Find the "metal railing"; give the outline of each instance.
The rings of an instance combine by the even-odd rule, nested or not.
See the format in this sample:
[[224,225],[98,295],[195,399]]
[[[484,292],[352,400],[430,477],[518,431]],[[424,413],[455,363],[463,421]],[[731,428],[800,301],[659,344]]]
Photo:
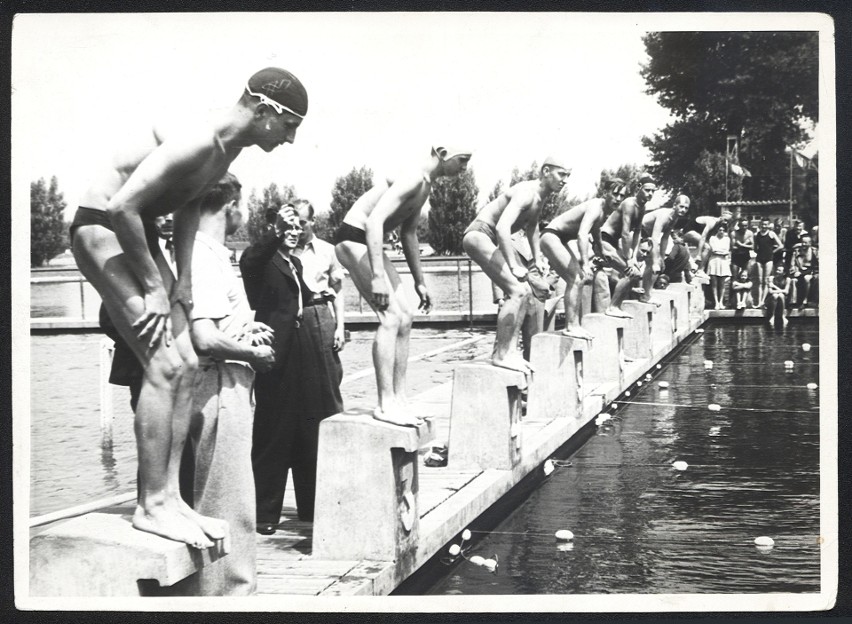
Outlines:
[[[456,300],[458,304],[455,309],[436,309],[435,312],[452,312],[463,313],[464,283],[465,273],[467,278],[466,309],[468,322],[472,326],[474,315],[473,274],[483,272],[466,256],[431,256],[421,258],[424,274],[456,276]],[[31,292],[33,286],[46,286],[57,284],[75,283],[79,285],[80,316],[67,315],[60,318],[88,321],[96,321],[98,316],[90,317],[87,313],[87,300],[91,304],[90,297],[96,297],[99,306],[100,298],[91,286],[87,287],[88,282],[75,266],[50,268],[52,267],[31,269]],[[410,271],[404,258],[390,258],[400,275],[409,275]],[[357,310],[360,315],[370,311],[370,307],[353,287],[352,292],[357,294]],[[234,264],[235,271],[239,274],[239,266]],[[31,321],[38,321],[38,317],[31,316]]]

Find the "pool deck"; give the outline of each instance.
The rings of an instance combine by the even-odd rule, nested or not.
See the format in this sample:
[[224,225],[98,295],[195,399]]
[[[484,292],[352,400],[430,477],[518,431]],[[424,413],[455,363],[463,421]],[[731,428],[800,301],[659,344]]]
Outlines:
[[[466,312],[444,311],[434,311],[427,315],[416,315],[413,322],[417,325],[427,325],[447,323],[456,323],[460,324],[471,323],[478,325],[496,323],[496,311],[474,311],[472,315]],[[43,317],[30,319],[30,329],[32,333],[71,331],[100,331],[98,319],[67,317]],[[765,319],[765,312],[761,309],[747,309],[743,310],[725,309],[723,310],[706,310],[707,318]],[[346,320],[347,326],[354,327],[375,326],[377,322],[376,316],[371,312],[363,313],[347,312]],[[789,318],[813,318],[819,316],[818,309],[813,308],[789,309]]]
[[[593,420],[614,400],[687,339],[709,317],[762,317],[760,310],[740,311],[707,311],[690,315],[686,327],[671,335],[671,339],[651,343],[651,357],[625,363],[621,383],[586,384],[581,407],[575,417],[559,417],[547,420],[528,413],[520,422],[522,444],[520,458],[510,470],[424,466],[422,459],[429,446],[447,442],[449,435],[453,382],[442,383],[414,397],[411,401],[422,407],[422,412],[432,414],[434,441],[424,445],[417,460],[419,533],[413,552],[408,553],[404,563],[392,560],[323,560],[312,556],[313,524],[297,520],[292,488],[288,488],[278,530],[271,536],[258,535],[258,595],[265,596],[302,594],[324,596],[387,595],[409,576],[438,554],[468,526]],[[133,501],[125,500],[97,512],[129,520]],[[68,518],[31,528],[31,538],[67,522]],[[186,559],[187,546],[175,542],[153,538],[168,543]],[[795,310],[798,316],[816,316],[815,310]]]

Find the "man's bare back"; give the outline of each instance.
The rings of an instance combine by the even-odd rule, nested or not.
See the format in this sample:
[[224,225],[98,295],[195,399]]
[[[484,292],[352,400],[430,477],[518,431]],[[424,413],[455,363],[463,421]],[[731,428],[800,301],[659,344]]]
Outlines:
[[[162,188],[140,209],[140,214],[148,219],[174,212],[201,195],[226,172],[230,164],[240,152],[241,148],[225,150],[213,126],[196,124],[194,128],[182,130],[157,126],[139,134],[120,151],[113,156],[112,161],[98,172],[93,182],[81,198],[80,205],[105,210],[117,195],[131,193],[151,184],[157,184]],[[161,162],[178,164],[180,173],[167,185],[146,176],[146,170],[153,166],[145,161],[150,157]],[[133,188],[124,188],[135,172],[137,179]],[[163,152],[154,155],[159,148]]]
[[385,233],[392,231],[415,214],[419,213],[429,196],[431,185],[429,178],[419,173],[401,175],[395,178],[391,177],[385,177],[357,200],[342,221],[359,229],[366,230],[367,220],[384,195],[396,184],[403,195],[399,206],[387,218],[384,222],[383,228]]
[[530,180],[518,183],[505,191],[482,208],[476,216],[476,219],[495,227],[507,206],[514,200],[518,201],[519,209],[519,216],[511,225],[511,232],[513,233],[521,229],[525,229],[530,222],[537,223],[541,209],[542,199],[540,189],[541,185],[539,180]]
[[571,208],[560,214],[548,223],[547,229],[557,232],[563,240],[572,240],[577,239],[581,224],[585,219],[592,223],[592,228],[601,226],[605,220],[605,200],[601,198],[593,198]]

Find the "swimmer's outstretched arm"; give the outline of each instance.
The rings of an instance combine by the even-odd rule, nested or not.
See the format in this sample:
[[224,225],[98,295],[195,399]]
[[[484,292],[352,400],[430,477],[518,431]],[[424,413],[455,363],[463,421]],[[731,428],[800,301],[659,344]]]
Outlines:
[[662,263],[670,237],[670,230],[673,223],[673,212],[666,216],[656,218],[652,233],[652,253],[651,255],[652,267],[655,272],[660,272]]
[[406,199],[415,191],[416,184],[406,178],[396,180],[381,197],[368,216],[365,223],[365,235],[369,259],[373,276],[372,281],[372,291],[373,303],[380,309],[386,309],[389,303],[389,293],[384,266],[383,249],[384,225],[393,214],[400,209]]
[[511,238],[512,228],[519,218],[525,206],[532,203],[529,197],[529,193],[524,194],[516,190],[499,218],[495,228],[498,246],[514,276],[519,279],[525,279],[527,269],[518,264]]
[[198,228],[200,213],[200,199],[192,201],[181,209],[176,211],[173,216],[174,231],[173,236],[173,241],[175,252],[175,261],[177,273],[177,279],[170,297],[170,304],[179,303],[183,305],[189,320],[191,316],[190,312],[192,308],[191,263],[195,237]]
[[593,227],[598,221],[602,211],[598,209],[588,208],[583,216],[578,229],[577,240],[579,251],[579,264],[581,276],[584,280],[592,278],[592,275],[587,275],[590,257],[591,259],[589,236],[592,236],[598,249],[601,249],[600,240],[600,233],[599,228]]
[[431,300],[426,287],[421,264],[419,244],[417,233],[417,225],[419,221],[421,210],[417,210],[400,225],[400,242],[414,282],[415,289],[420,299],[420,309],[427,313],[431,308]]
[[529,244],[532,256],[532,260],[533,266],[537,268],[542,274],[544,274],[541,250],[540,247],[540,232],[538,223],[539,221],[540,207],[531,213],[525,231]]

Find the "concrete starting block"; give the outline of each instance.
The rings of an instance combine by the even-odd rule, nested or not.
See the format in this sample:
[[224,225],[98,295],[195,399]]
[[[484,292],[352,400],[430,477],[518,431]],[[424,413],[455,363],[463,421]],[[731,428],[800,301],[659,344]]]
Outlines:
[[662,291],[659,291],[661,296],[669,298],[673,301],[675,310],[674,325],[676,335],[680,336],[684,335],[688,332],[690,323],[689,294],[691,288],[687,285],[681,285],[675,284]]
[[677,332],[677,310],[674,297],[670,294],[666,294],[665,290],[653,289],[651,296],[651,301],[657,304],[656,311],[652,328],[652,348],[655,353],[661,349],[668,350],[672,343]]
[[587,384],[595,385],[606,383],[615,382],[619,387],[623,386],[624,376],[623,366],[624,350],[624,337],[628,319],[618,318],[601,313],[591,313],[583,316],[581,326],[594,336],[594,340],[588,351],[585,360],[585,376]]
[[30,541],[30,594],[34,596],[127,597],[158,594],[158,589],[171,586],[193,574],[203,567],[225,555],[222,540],[216,541],[211,549],[198,550],[183,543],[138,530],[133,527],[128,516],[99,513],[90,513],[58,524],[32,537]]
[[433,424],[429,420],[419,428],[394,425],[375,420],[369,410],[347,410],[324,420],[320,426],[312,555],[317,560],[355,560],[400,561],[410,558],[418,542],[419,524],[418,495],[418,449],[434,439]]
[[560,417],[576,418],[582,415],[582,404],[584,393],[584,352],[588,349],[589,341],[572,338],[559,333],[540,333],[532,337],[531,356],[531,364],[536,371],[530,384],[527,414],[527,418],[549,421]]
[[634,319],[628,319],[624,339],[624,350],[626,355],[633,359],[647,359],[651,357],[653,351],[652,346],[652,336],[656,306],[652,304],[630,300],[624,302],[622,307],[624,311],[632,315]]
[[460,365],[455,369],[452,396],[448,458],[448,466],[453,468],[475,466],[484,469],[510,470],[519,462],[521,455],[521,391],[528,386],[525,373],[482,363]]
[[690,283],[683,282],[679,283],[670,284],[669,288],[673,287],[677,290],[686,290],[689,296],[689,314],[691,318],[699,317],[703,314],[704,304],[703,290],[702,285],[696,282]]

